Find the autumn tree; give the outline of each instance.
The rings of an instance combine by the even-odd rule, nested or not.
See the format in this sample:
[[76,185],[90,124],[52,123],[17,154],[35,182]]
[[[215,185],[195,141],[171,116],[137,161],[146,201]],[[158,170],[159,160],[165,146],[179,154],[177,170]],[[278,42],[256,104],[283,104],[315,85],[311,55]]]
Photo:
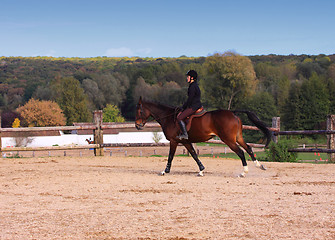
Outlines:
[[226,52],[222,54],[217,53],[212,56],[207,57],[205,63],[208,79],[202,80],[202,85],[208,98],[208,103],[214,107],[222,107],[230,109],[234,98],[238,94],[242,97],[250,96],[255,92],[256,84],[257,86],[256,75],[251,60],[248,58],[232,52]]
[[20,121],[19,118],[15,118],[15,119],[12,125],[12,128],[18,128],[22,125],[20,125]]
[[57,126],[61,126],[66,124],[66,120],[64,115],[61,109],[57,103],[52,101],[42,101],[31,99],[25,105],[20,107],[16,109],[23,119],[24,125],[31,127]]

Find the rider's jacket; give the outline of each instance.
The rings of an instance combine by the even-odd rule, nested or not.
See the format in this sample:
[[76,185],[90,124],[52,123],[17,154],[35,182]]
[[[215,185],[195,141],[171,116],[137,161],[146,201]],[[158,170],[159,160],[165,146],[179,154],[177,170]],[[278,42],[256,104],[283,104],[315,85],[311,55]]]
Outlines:
[[182,107],[183,109],[190,108],[191,108],[195,111],[202,107],[201,100],[201,94],[199,86],[198,87],[197,81],[191,82],[188,88],[188,98],[187,100]]

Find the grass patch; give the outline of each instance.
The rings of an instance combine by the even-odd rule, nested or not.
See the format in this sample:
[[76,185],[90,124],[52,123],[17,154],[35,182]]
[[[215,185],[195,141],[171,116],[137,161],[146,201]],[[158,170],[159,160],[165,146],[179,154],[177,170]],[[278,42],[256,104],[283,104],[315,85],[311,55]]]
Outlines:
[[[299,162],[312,162],[325,163],[328,158],[328,154],[326,153],[316,153],[316,156],[315,153],[298,153],[297,160]],[[217,158],[222,158],[241,159],[234,153],[221,153],[219,154],[214,154],[214,157]],[[266,158],[266,153],[262,151],[263,152],[256,152],[256,159],[258,159],[260,161],[264,161],[262,160]],[[203,154],[199,156],[202,157],[213,157],[213,155],[211,154]],[[245,152],[245,157],[247,160],[251,160],[251,157],[246,153]],[[187,156],[185,155],[179,155],[182,156]],[[321,162],[320,160],[321,158]]]
[[[324,160],[328,159],[328,153],[297,153],[297,162],[302,162],[323,163],[328,163]],[[199,157],[222,158],[226,158],[235,159],[239,160],[240,158],[234,153],[218,153],[213,155],[209,153],[210,154],[200,154]],[[260,161],[265,161],[266,155],[265,151],[260,151],[262,152],[255,152],[256,156],[256,158]],[[179,155],[175,155],[175,157],[191,157],[191,155],[183,154],[177,154]],[[245,151],[245,158],[250,161],[252,160],[250,156]],[[167,155],[151,155],[151,157],[167,157]],[[206,145],[208,144],[206,143],[200,143],[202,144]],[[222,146],[220,144],[216,144],[214,145],[218,145]]]
[[218,147],[227,146],[219,143],[213,143],[199,142],[201,143],[196,143],[196,146],[209,146]]
[[6,158],[23,158],[23,156],[22,156],[17,153],[11,155],[9,154],[5,154],[7,155],[2,157]]

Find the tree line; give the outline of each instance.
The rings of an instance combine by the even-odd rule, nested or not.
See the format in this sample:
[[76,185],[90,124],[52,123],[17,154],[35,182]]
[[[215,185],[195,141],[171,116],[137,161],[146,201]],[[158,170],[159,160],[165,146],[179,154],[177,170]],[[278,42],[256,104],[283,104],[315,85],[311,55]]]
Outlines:
[[248,109],[256,112],[260,118],[270,124],[273,116],[281,116],[283,128],[287,130],[312,129],[324,128],[326,115],[335,113],[335,55],[292,55],[286,56],[278,55],[242,56],[234,52],[217,53],[207,57],[190,57],[182,56],[178,58],[110,58],[106,57],[88,58],[17,57],[0,57],[0,107],[2,114],[2,121],[8,124],[12,124],[18,111],[31,100],[46,101],[57,103],[65,117],[65,124],[70,125],[74,122],[86,122],[92,120],[92,111],[102,109],[113,106],[120,110],[123,117],[128,120],[134,120],[134,110],[139,96],[158,102],[174,106],[181,106],[187,97],[187,86],[185,74],[190,68],[197,71],[199,75],[199,84],[202,91],[202,102],[207,110],[220,109]]

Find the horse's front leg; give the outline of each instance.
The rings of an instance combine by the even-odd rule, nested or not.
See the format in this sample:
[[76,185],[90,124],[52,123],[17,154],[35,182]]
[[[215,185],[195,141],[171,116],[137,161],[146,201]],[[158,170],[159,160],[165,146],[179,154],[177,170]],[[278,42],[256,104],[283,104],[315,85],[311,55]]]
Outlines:
[[165,173],[169,173],[171,168],[172,161],[174,157],[178,143],[173,141],[170,141],[170,147],[168,159],[167,166],[166,164],[166,169],[160,173],[162,174],[160,175],[165,175]]
[[183,143],[183,144],[189,152],[198,165],[199,169],[199,174],[197,175],[202,176],[203,176],[203,171],[205,168],[199,159],[194,148],[193,147],[192,143]]

